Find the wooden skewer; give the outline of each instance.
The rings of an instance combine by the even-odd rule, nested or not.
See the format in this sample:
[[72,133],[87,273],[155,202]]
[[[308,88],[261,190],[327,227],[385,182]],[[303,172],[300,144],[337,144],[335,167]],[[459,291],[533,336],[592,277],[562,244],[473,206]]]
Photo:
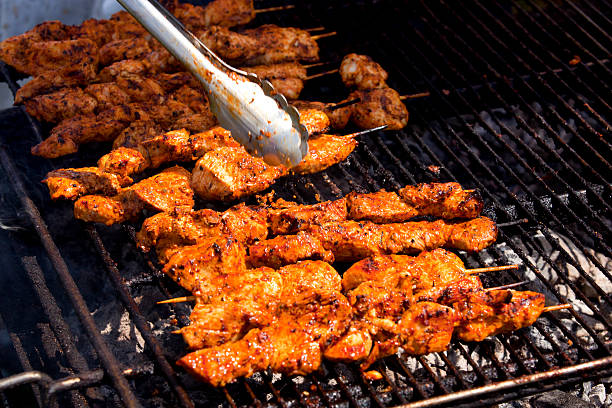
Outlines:
[[352,105],[361,101],[361,99],[360,98],[356,98],[348,101],[338,103],[328,108],[331,111],[342,108],[348,106]]
[[569,304],[562,304],[560,305],[556,305],[543,308],[542,313],[555,311],[567,309],[571,309],[573,307]]
[[286,10],[295,8],[295,5],[286,5],[284,6],[272,7],[260,9],[255,9],[254,12],[256,14],[277,11]]
[[196,299],[195,296],[185,296],[181,297],[173,298],[157,302],[157,304],[179,303],[191,301],[193,301]]
[[518,269],[519,265],[515,264],[511,264],[513,265],[506,265],[498,266],[486,267],[470,269],[466,269],[465,272],[470,275],[475,274],[486,272],[500,271],[514,269]]
[[337,32],[333,31],[332,32],[320,34],[312,36],[310,37],[315,41],[320,39],[333,36],[337,34]]
[[350,134],[343,136],[341,137],[353,138],[369,133],[377,131],[382,130],[388,127],[388,125],[383,125],[378,127],[377,127]]
[[430,96],[430,92],[426,91],[426,92],[417,93],[413,94],[405,95],[400,96],[400,100],[413,99]]
[[304,31],[310,32],[321,31],[326,29],[325,27],[321,26],[317,27],[304,29]]
[[180,334],[182,333],[181,329],[176,330],[170,332],[173,334]]
[[327,71],[320,73],[311,75],[306,77],[305,80],[309,80],[320,77],[336,73],[340,70],[338,69],[334,69],[332,70]]
[[474,189],[471,189],[467,190],[462,190],[467,193],[471,193],[475,191]]
[[518,282],[505,285],[498,286],[496,287],[486,288],[485,291],[486,292],[497,290],[501,290],[508,289],[516,287],[529,283],[529,281],[520,281],[522,282]]
[[331,63],[329,62],[317,62],[319,63],[315,63],[306,65],[302,65],[304,69],[305,68],[307,69],[311,68],[326,65]]

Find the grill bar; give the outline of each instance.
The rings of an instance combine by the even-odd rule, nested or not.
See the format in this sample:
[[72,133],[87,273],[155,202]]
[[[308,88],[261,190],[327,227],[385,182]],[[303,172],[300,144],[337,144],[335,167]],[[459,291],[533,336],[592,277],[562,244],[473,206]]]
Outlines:
[[126,407],[135,408],[140,406],[136,398],[120,370],[118,362],[103,339],[88,309],[86,304],[67,267],[37,208],[26,192],[20,176],[15,167],[12,160],[3,146],[0,146],[0,161],[8,174],[12,185],[23,207],[29,216],[50,259],[75,309],[80,320],[96,350],[97,354],[112,380],[115,387]]

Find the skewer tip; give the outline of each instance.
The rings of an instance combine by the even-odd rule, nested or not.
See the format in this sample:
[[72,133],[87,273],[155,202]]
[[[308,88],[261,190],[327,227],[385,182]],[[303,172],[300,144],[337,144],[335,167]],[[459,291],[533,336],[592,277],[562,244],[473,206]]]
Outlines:
[[508,265],[496,266],[477,268],[471,269],[467,269],[466,268],[465,273],[470,275],[475,274],[486,272],[501,271],[514,269],[518,269],[520,265],[516,264],[511,264],[513,265]]
[[259,9],[255,9],[254,12],[256,14],[277,11],[286,10],[295,8],[295,5],[287,5],[283,6],[273,7]]
[[565,303],[567,304],[563,304],[545,307],[542,311],[542,313],[555,311],[568,309],[572,309],[572,305]]
[[426,97],[430,96],[430,92],[426,91],[427,92],[422,92],[413,94],[403,95],[400,96],[400,100],[415,99]]
[[311,36],[311,39],[316,40],[314,41],[321,39],[333,36],[337,34],[337,32],[333,31],[331,32],[325,33]]
[[159,301],[158,300],[157,304],[162,304],[179,303],[191,301],[195,300],[195,296],[182,296],[184,297],[180,297]]
[[368,129],[358,132],[350,134],[343,136],[344,137],[354,138],[359,136],[377,131],[386,129],[389,126],[387,125],[384,125],[369,129]]

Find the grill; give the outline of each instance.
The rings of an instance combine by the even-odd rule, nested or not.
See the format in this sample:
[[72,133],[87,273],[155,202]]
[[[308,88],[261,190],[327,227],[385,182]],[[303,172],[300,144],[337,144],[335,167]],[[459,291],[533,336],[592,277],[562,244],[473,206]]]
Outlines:
[[[474,344],[455,341],[447,352],[415,358],[399,355],[387,358],[372,366],[383,375],[379,380],[369,380],[353,365],[324,363],[322,370],[309,376],[285,377],[267,371],[217,390],[196,383],[173,366],[173,361],[185,351],[181,340],[169,333],[174,326],[187,324],[189,305],[156,306],[154,302],[184,293],[159,271],[155,260],[139,252],[134,245],[135,225],[105,228],[74,221],[70,203],[52,203],[40,181],[51,168],[87,166],[100,156],[98,146],[85,146],[76,158],[49,161],[31,156],[28,149],[48,132],[19,107],[0,111],[1,217],[0,241],[3,264],[0,304],[2,350],[0,402],[3,406],[115,406],[119,401],[126,406],[335,406],[485,406],[612,374],[612,358],[609,347],[612,330],[611,215],[610,77],[611,19],[609,1],[525,0],[520,2],[424,1],[310,2],[292,9],[259,15],[255,22],[322,28],[338,34],[320,41],[322,60],[337,64],[347,52],[367,53],[389,71],[390,85],[404,94],[424,94],[406,101],[412,120],[403,131],[368,134],[347,161],[314,176],[285,178],[272,187],[282,197],[306,203],[337,198],[353,190],[364,192],[435,180],[459,181],[465,188],[478,188],[487,203],[486,214],[499,222],[500,235],[496,245],[476,255],[461,254],[469,267],[518,262],[520,269],[483,276],[485,287],[524,282],[520,288],[543,291],[551,304],[570,302],[574,309],[546,314],[532,327]],[[338,78],[326,75],[307,84],[303,99],[338,101],[347,94]],[[15,93],[19,78],[8,66],[0,65],[1,76]],[[278,2],[256,1],[256,8],[278,6]]]

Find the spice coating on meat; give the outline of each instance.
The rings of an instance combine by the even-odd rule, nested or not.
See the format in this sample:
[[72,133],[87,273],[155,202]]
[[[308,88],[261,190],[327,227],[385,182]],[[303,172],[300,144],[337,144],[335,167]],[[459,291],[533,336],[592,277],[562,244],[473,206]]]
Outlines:
[[383,190],[378,192],[365,194],[352,192],[348,194],[346,198],[349,215],[349,218],[356,220],[366,219],[378,223],[401,222],[413,218],[418,215],[421,215],[417,209],[407,204],[394,192],[387,192]]
[[100,222],[109,225],[137,218],[143,209],[147,208],[158,211],[168,211],[178,206],[193,206],[193,192],[189,186],[189,172],[181,167],[175,166],[122,190],[118,195],[111,197],[98,196],[92,195],[82,197],[75,202],[74,212],[77,219],[94,222]]
[[267,266],[277,268],[282,266],[296,263],[302,260],[322,260],[331,263],[334,261],[333,253],[325,249],[320,241],[311,235],[304,232],[298,232],[297,235],[289,236],[278,236],[261,242],[257,242],[249,246],[247,263],[252,267]]
[[79,88],[67,88],[59,91],[44,95],[37,96],[25,102],[27,112],[34,117],[42,121],[55,123],[79,114],[86,115],[93,113],[96,109],[98,105],[97,100]]
[[278,64],[282,62],[293,61],[316,62],[318,58],[319,47],[307,31],[290,27],[280,27],[272,24],[268,24],[251,29],[243,31],[243,34],[254,40],[256,43],[255,55],[246,59],[246,65]]
[[399,190],[399,195],[405,202],[421,212],[422,215],[434,215],[446,218],[472,218],[478,216],[481,212],[483,208],[483,202],[477,192],[463,190],[461,186],[457,183],[449,182],[451,183],[437,183],[419,184],[415,186],[407,186]]
[[133,182],[129,177],[113,174],[106,173],[95,167],[85,167],[87,168],[69,169],[60,169],[49,172],[46,177],[42,182],[46,184],[49,189],[50,195],[53,200],[62,199],[68,199],[73,200],[84,194],[91,193],[99,193],[105,195],[114,195],[118,194],[122,187],[129,185]]
[[358,144],[354,138],[347,136],[340,136],[321,134],[308,140],[309,151],[299,164],[293,167],[291,171],[296,174],[310,174],[322,171],[327,168],[343,161],[351,154]]
[[386,71],[377,63],[368,56],[351,53],[345,56],[342,61],[339,70],[342,80],[346,87],[351,88],[355,88],[365,90],[371,89],[386,88],[386,82],[388,75]]
[[401,100],[399,94],[394,90],[390,88],[380,88],[382,89],[360,90],[354,92],[350,95],[349,99],[359,98],[360,101],[351,107],[351,119],[359,128],[367,129],[373,128],[384,125],[388,125],[388,129],[401,129],[407,125],[409,114],[407,109]]

